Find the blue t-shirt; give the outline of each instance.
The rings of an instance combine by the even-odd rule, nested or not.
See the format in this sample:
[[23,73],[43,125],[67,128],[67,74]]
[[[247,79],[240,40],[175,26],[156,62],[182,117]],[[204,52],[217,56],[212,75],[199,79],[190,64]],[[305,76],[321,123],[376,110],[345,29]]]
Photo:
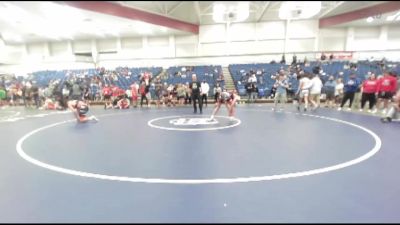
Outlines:
[[346,83],[345,81],[344,88],[344,92],[347,93],[355,93],[360,85],[360,83],[359,79],[355,78],[349,78],[349,81],[348,79]]
[[330,80],[326,81],[324,85],[324,90],[325,88],[326,93],[333,93],[335,92],[336,82],[333,80]]

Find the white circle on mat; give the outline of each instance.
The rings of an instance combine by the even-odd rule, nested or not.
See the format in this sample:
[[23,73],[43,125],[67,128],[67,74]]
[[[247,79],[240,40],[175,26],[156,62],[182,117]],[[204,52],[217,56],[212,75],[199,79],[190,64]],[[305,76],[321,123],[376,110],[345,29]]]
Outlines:
[[41,167],[54,171],[66,174],[90,178],[102,179],[105,180],[120,181],[142,183],[174,184],[204,184],[233,183],[256,182],[292,178],[313,175],[329,172],[345,168],[362,162],[373,156],[380,150],[382,142],[378,135],[364,127],[350,122],[328,117],[308,114],[300,114],[300,115],[324,119],[348,125],[359,129],[371,135],[375,141],[374,147],[366,153],[354,159],[345,162],[330,166],[304,171],[294,172],[282,174],[263,176],[228,178],[202,179],[174,179],[152,178],[129,177],[123,176],[116,176],[92,173],[70,169],[48,164],[38,160],[26,154],[22,147],[24,141],[36,133],[60,125],[70,122],[74,122],[76,120],[72,120],[55,123],[38,128],[26,134],[17,141],[16,148],[17,152],[21,157],[29,162]]

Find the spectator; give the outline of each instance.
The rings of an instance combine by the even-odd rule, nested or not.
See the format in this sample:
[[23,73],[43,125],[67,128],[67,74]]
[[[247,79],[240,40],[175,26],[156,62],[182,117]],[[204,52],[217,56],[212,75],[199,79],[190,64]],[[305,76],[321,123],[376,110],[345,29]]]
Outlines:
[[31,87],[31,94],[34,102],[37,109],[40,107],[39,91],[39,90],[38,86],[37,86],[35,81],[34,81]]
[[353,104],[353,109],[360,109],[362,93],[361,94],[362,82],[361,84],[357,89],[354,97]]
[[286,64],[285,56],[283,53],[282,58],[280,62],[280,64]]
[[350,111],[354,98],[354,96],[356,92],[360,85],[360,82],[355,73],[354,73],[350,75],[350,77],[344,85],[344,95],[340,106],[337,111],[341,111],[343,107],[348,100],[350,101],[348,111]]
[[204,79],[203,82],[201,84],[201,98],[204,103],[205,101],[206,108],[208,104],[207,103],[208,99],[207,99],[209,91],[210,87],[209,89],[209,85]]
[[333,76],[331,76],[327,79],[329,80],[325,82],[324,87],[325,92],[326,96],[326,106],[324,107],[332,108],[334,107],[335,97],[335,91],[336,83]]
[[369,77],[368,79],[364,80],[363,84],[362,85],[362,91],[361,106],[360,111],[363,111],[365,104],[368,100],[369,104],[369,108],[368,112],[372,112],[372,110],[375,104],[376,100],[376,95],[378,91],[378,82],[375,76],[376,75],[372,73]]
[[[287,93],[286,89],[289,88],[288,82],[285,76],[286,75],[280,74],[274,85],[276,89],[275,97],[274,102],[274,106],[273,110],[277,110],[277,105],[279,100],[279,103],[284,105],[286,103],[287,99]],[[283,110],[283,106],[281,106],[280,110]]]
[[178,85],[177,92],[177,100],[179,105],[183,105],[184,104],[185,94],[186,96],[185,89],[185,88],[183,84],[179,83]]
[[343,98],[344,92],[344,87],[343,80],[342,78],[338,78],[336,82],[335,93],[335,101],[336,105],[340,105]]
[[310,79],[309,80],[310,75],[305,73],[297,78],[301,79],[299,81],[299,87],[297,93],[299,101],[298,100],[297,110],[300,111],[302,103],[303,100],[305,103],[304,107],[304,111],[307,111],[308,105],[308,98],[310,89],[312,85],[312,83]]
[[314,74],[314,76],[311,80],[311,86],[310,91],[309,100],[311,104],[312,109],[314,110],[320,107],[320,98],[321,92],[323,85],[321,79],[320,79],[318,74]]
[[326,56],[323,52],[320,59],[322,60],[320,61],[325,61],[326,60]]
[[143,101],[145,98],[147,107],[151,106],[149,104],[149,100],[147,96],[149,90],[147,85],[146,84],[144,80],[143,80],[139,88],[139,93],[141,96],[140,107],[143,107]]
[[294,53],[291,65],[296,65],[297,63],[297,57]]
[[186,92],[185,101],[185,105],[187,104],[191,104],[192,98],[191,99],[191,94],[189,86],[189,82],[186,82],[185,87],[185,94]]
[[378,80],[378,95],[377,110],[379,110],[379,107],[382,101],[384,102],[384,108],[383,106],[382,114],[386,114],[388,107],[389,100],[392,98],[397,89],[397,80],[392,72],[390,72],[384,74],[383,78],[379,79]]
[[112,103],[111,98],[113,93],[111,87],[108,87],[110,86],[106,84],[102,91],[104,100],[105,102],[104,109],[112,108]]
[[31,92],[31,86],[32,86],[30,81],[28,81],[24,84],[26,85],[23,85],[22,90],[22,94],[25,107],[30,107],[31,105],[31,101],[32,97]]
[[162,92],[162,84],[160,79],[158,77],[155,82],[155,92],[156,106],[159,107],[161,106],[160,103],[161,105],[162,95],[163,97]]
[[82,100],[82,87],[79,85],[77,81],[72,85],[72,91],[71,96],[72,94],[71,99],[74,100]]
[[255,74],[253,73],[252,73],[248,80],[248,83],[257,83],[257,78]]
[[255,84],[251,82],[247,82],[249,83],[246,83],[246,88],[245,86],[248,96],[248,103],[250,103],[250,99],[253,97],[252,92],[253,94],[253,89],[255,89]]

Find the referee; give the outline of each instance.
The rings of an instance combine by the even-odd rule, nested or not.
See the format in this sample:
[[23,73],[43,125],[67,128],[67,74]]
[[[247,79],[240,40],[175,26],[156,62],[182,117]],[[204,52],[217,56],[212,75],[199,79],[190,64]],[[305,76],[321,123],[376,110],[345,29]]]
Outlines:
[[193,74],[192,77],[192,81],[189,85],[189,89],[191,90],[191,95],[193,103],[194,111],[194,113],[197,113],[197,104],[196,102],[198,101],[200,112],[201,115],[202,113],[202,101],[200,93],[201,91],[201,85],[199,81],[197,81],[197,77],[196,74]]

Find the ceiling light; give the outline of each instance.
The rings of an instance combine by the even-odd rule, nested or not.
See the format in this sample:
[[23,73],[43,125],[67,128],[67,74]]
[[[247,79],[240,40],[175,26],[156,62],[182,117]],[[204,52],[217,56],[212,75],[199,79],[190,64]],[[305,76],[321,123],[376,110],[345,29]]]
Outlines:
[[374,18],[373,20],[373,17],[369,17],[365,20],[369,23],[373,22]]
[[286,1],[281,4],[281,6],[279,10],[279,18],[282,19],[305,19],[310,18],[316,15],[320,12],[322,5],[320,1],[308,1],[300,2],[290,1]]

